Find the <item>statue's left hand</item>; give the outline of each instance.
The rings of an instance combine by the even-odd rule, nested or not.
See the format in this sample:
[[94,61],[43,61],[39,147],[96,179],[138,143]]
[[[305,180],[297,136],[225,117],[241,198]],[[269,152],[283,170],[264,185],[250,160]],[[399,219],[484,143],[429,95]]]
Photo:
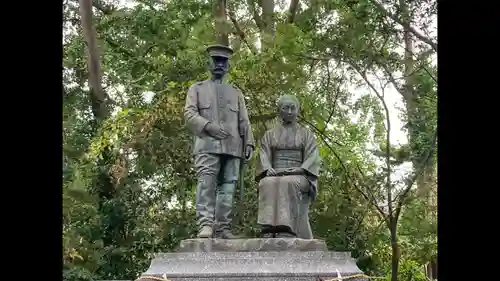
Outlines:
[[248,145],[245,148],[245,156],[246,160],[249,160],[251,158],[253,151],[253,147]]

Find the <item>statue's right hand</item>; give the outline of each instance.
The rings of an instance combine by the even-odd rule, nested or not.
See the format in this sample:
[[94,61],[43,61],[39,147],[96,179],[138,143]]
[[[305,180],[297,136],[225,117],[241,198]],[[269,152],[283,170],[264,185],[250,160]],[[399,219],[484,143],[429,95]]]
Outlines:
[[204,128],[207,133],[211,136],[217,139],[221,140],[226,138],[229,136],[229,132],[219,126],[219,125],[209,122]]
[[276,176],[277,174],[277,173],[273,168],[269,168],[266,172],[266,176]]

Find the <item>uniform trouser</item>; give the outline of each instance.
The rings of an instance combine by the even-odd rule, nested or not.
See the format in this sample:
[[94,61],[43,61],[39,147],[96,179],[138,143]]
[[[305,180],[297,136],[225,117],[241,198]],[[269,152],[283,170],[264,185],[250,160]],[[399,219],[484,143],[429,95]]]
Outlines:
[[196,215],[199,227],[207,226],[216,226],[218,231],[231,228],[233,201],[236,185],[238,180],[239,170],[240,158],[227,155],[213,154],[198,154],[194,156],[194,162],[196,170],[196,175],[198,179],[196,194]]

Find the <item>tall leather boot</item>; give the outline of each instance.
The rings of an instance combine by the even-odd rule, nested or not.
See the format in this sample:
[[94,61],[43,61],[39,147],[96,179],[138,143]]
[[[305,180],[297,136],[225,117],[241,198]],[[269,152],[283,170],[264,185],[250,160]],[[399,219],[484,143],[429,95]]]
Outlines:
[[208,175],[204,175],[199,177],[197,185],[196,196],[196,215],[198,223],[200,230],[197,236],[199,238],[212,238],[213,234],[213,227],[215,214],[216,200],[216,187],[217,185],[215,176]]
[[233,211],[233,200],[236,183],[225,183],[220,186],[218,191],[217,196],[215,211],[215,216],[217,228],[215,236],[216,238],[225,239],[235,239],[240,238],[232,234],[231,230],[231,226]]

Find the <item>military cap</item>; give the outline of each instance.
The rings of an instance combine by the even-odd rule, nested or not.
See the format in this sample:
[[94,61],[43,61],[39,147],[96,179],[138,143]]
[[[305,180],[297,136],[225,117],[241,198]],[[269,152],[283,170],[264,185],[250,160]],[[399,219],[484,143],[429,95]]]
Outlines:
[[206,50],[211,57],[219,56],[220,57],[230,58],[234,51],[230,48],[226,46],[222,45],[210,45],[212,46],[208,46]]

